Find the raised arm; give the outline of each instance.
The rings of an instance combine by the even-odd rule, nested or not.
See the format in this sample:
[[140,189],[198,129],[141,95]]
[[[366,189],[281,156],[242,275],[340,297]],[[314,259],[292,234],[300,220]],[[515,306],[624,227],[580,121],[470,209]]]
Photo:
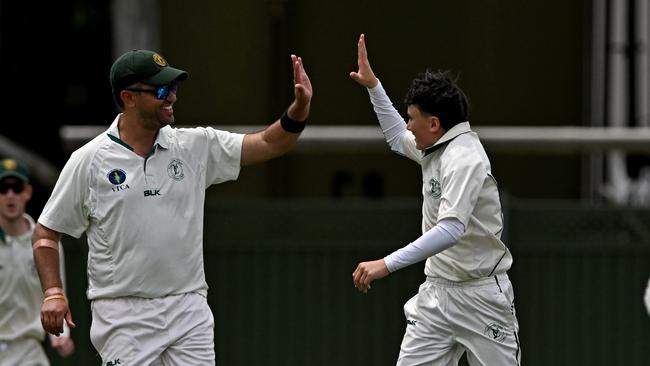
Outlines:
[[358,83],[363,86],[370,89],[376,87],[379,83],[378,79],[375,75],[369,63],[367,51],[365,43],[365,35],[361,33],[357,46],[358,55],[357,59],[358,67],[358,72],[350,72],[350,77]]
[[291,55],[293,67],[294,95],[294,100],[289,107],[284,115],[261,132],[246,135],[243,142],[242,151],[241,165],[246,166],[261,162],[277,157],[286,153],[297,140],[301,132],[304,128],[306,119],[309,115],[311,99],[313,94],[312,86],[309,78],[304,68],[303,62],[301,58],[295,55]]
[[350,77],[359,84],[367,88],[373,107],[386,140],[392,150],[403,155],[407,155],[402,145],[402,136],[407,132],[406,123],[399,113],[394,107],[378,79],[375,75],[369,63],[367,50],[365,42],[365,35],[361,34],[357,45],[358,55],[357,59],[358,71],[350,73]]
[[44,300],[41,311],[41,321],[44,328],[48,333],[56,335],[63,333],[63,323],[64,319],[71,328],[75,327],[68,305],[67,300],[64,294],[59,265],[59,242],[62,234],[37,223],[32,238],[34,259],[44,293]]

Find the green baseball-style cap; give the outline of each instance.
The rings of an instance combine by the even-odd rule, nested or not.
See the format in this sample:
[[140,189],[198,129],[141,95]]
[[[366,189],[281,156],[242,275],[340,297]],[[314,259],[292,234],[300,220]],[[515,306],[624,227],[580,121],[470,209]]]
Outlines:
[[0,160],[0,180],[10,177],[14,177],[19,179],[25,183],[29,183],[29,171],[27,167],[23,163],[13,159],[8,158]]
[[152,51],[144,50],[133,50],[125,53],[118,58],[113,64],[110,71],[110,80],[111,86],[114,92],[118,92],[135,83],[140,82],[156,86],[165,85],[175,81],[182,81],[188,78],[188,72],[171,67],[161,55]]

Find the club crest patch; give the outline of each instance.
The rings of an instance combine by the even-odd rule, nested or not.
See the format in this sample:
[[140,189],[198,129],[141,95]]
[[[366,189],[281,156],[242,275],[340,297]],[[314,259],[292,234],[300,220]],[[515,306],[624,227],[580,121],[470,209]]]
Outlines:
[[160,66],[163,67],[167,66],[167,63],[165,59],[160,55],[156,53],[154,53],[153,58],[154,62]]
[[126,175],[124,171],[120,169],[113,169],[108,173],[107,177],[110,183],[114,185],[120,185],[125,183],[126,179]]
[[15,160],[11,159],[6,159],[5,161],[4,159],[3,165],[4,169],[9,171],[16,170],[17,166],[17,162]]
[[173,179],[177,181],[183,180],[184,176],[183,165],[184,163],[179,159],[172,159],[168,165],[167,172],[168,170],[168,175]]
[[441,196],[441,187],[440,182],[434,179],[432,177],[429,182],[429,194],[435,198],[440,198]]
[[505,338],[506,336],[506,332],[503,326],[497,323],[492,323],[488,325],[487,325],[484,331],[484,334],[490,338],[498,342],[502,342]]

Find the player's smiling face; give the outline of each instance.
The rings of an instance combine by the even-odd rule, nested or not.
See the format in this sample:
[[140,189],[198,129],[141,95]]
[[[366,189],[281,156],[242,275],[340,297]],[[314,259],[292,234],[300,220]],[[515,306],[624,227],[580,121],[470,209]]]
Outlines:
[[[174,123],[173,105],[177,99],[176,92],[170,91],[164,100],[159,100],[151,93],[140,92],[136,97],[138,101],[137,105],[138,113],[144,121],[147,129],[157,129]],[[144,84],[139,84],[138,87],[144,89],[149,89],[153,91],[156,87]]]
[[417,105],[409,105],[407,110],[408,118],[407,129],[412,132],[415,137],[416,149],[423,150],[434,144],[444,133],[437,118],[428,114],[422,112]]

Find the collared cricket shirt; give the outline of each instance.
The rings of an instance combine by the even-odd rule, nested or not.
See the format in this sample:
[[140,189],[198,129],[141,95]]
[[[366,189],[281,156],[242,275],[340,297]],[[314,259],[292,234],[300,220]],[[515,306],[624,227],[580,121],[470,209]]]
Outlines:
[[503,228],[503,219],[497,184],[491,172],[490,162],[476,133],[471,131],[469,122],[463,122],[451,128],[434,145],[423,152],[417,149],[413,135],[409,130],[401,136],[404,155],[422,165],[422,194],[423,198],[422,215],[422,229],[423,233],[435,226],[439,220],[450,217],[455,217],[463,223],[466,229],[457,244],[427,259],[425,267],[426,276],[443,278],[453,281],[464,281],[506,272],[512,264],[512,257],[507,247],[500,239]]
[[65,166],[39,220],[45,227],[77,237],[85,232],[88,240],[88,287],[87,294],[89,299],[131,296],[150,298],[190,292],[207,293],[203,259],[203,219],[205,191],[208,186],[237,178],[239,173],[243,135],[207,128],[174,129],[169,126],[160,129],[152,150],[146,159],[138,155],[118,136],[119,114],[109,129],[72,154]]
[[[29,223],[29,230],[22,235],[12,236],[0,231],[0,341],[9,341],[27,337],[36,339],[40,341],[44,340],[45,332],[41,324],[40,313],[43,297],[43,293],[33,257],[32,243],[31,241],[34,228],[34,221],[28,214],[22,215]],[[60,271],[63,283],[65,283],[64,259],[63,250],[59,243]]]

